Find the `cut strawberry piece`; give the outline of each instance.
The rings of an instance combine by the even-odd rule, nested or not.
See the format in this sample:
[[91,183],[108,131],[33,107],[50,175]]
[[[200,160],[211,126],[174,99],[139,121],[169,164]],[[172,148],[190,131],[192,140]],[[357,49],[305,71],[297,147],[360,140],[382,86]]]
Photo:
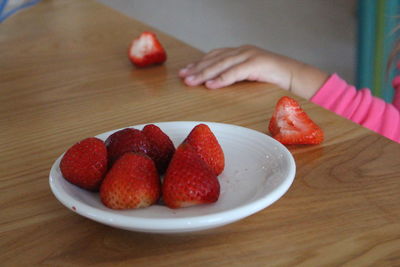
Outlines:
[[160,64],[166,61],[167,56],[165,51],[161,44],[158,40],[155,34],[151,32],[143,32],[140,36],[133,41],[129,49],[129,57],[132,63],[138,67],[144,67],[155,64]]
[[103,141],[97,138],[91,137],[92,138],[87,138],[77,143],[67,150],[67,151],[62,158],[60,164],[60,169],[65,179],[73,184],[85,189],[92,191],[97,191],[107,171],[107,150]]
[[169,137],[157,126],[153,124],[150,124],[145,126],[142,130],[144,134],[153,145],[154,146],[153,150],[156,151],[150,155],[155,162],[158,170],[160,174],[163,174],[167,168],[170,161],[175,151],[175,148],[173,143]]
[[114,209],[125,209],[142,208],[147,207],[157,202],[161,192],[160,180],[153,160],[151,160],[147,155],[128,152],[119,158],[107,174],[100,188],[100,197],[102,202],[108,207]]
[[195,150],[206,163],[207,163],[217,176],[222,173],[225,165],[224,153],[217,139],[208,126],[204,124],[200,124],[195,126],[184,141],[185,142],[191,144]]
[[163,200],[166,205],[171,208],[179,208],[202,204],[212,203],[218,200],[220,192],[220,185],[216,175],[200,157],[191,145],[187,143],[182,143],[177,149],[167,169],[162,188]]
[[324,139],[324,135],[322,129],[312,121],[300,106],[299,103],[290,97],[284,96],[277,103],[275,110],[269,123],[269,130],[273,138],[286,145],[295,144],[320,144]]
[[125,129],[117,131],[112,134],[106,139],[105,143],[107,147],[109,163],[110,166],[122,155],[127,152],[138,152],[149,155],[153,153],[153,146],[144,134],[139,130],[132,128],[125,128]]

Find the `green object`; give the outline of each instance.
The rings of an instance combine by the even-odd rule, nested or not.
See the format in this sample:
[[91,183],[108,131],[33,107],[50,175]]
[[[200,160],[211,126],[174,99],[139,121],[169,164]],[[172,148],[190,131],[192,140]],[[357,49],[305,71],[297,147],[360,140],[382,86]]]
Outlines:
[[358,28],[357,83],[357,88],[370,88],[374,96],[380,97],[386,101],[391,103],[393,96],[392,79],[397,73],[395,60],[391,69],[386,69],[394,44],[398,38],[399,32],[395,31],[396,26],[399,25],[400,8],[400,0],[358,0],[358,13],[359,19]]
[[375,14],[376,6],[376,0],[358,0],[358,26],[357,65],[357,71],[356,88],[372,88],[373,81],[374,63],[373,65],[374,60],[375,42],[375,28],[376,12]]
[[386,0],[377,0],[376,13],[376,27],[374,59],[374,64],[373,85],[371,89],[373,90],[373,94],[380,97],[382,96],[383,85],[383,81],[385,69],[386,64],[385,63],[384,53],[385,31],[385,8]]
[[398,72],[396,66],[396,60],[393,61],[393,66],[389,69],[387,69],[387,65],[389,61],[394,46],[400,37],[400,32],[395,30],[398,25],[399,27],[400,19],[400,0],[386,0],[385,8],[384,13],[385,14],[384,21],[384,34],[382,42],[383,42],[383,55],[385,64],[384,67],[385,71],[382,75],[382,85],[381,83],[382,90],[381,92],[382,98],[390,103],[393,98],[394,91],[392,85],[392,81],[395,76]]

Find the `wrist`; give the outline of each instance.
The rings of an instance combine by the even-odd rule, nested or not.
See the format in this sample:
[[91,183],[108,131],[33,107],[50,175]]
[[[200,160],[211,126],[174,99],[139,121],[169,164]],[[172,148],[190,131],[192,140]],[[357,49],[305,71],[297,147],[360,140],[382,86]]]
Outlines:
[[304,98],[308,100],[319,90],[329,77],[329,75],[323,71],[310,65],[300,62],[298,62],[291,71],[291,80],[290,91],[299,96]]

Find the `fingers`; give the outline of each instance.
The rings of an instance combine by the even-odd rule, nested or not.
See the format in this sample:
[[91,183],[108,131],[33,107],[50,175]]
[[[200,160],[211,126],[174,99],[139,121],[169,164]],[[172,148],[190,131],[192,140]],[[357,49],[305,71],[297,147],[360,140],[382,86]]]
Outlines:
[[233,49],[229,48],[219,48],[221,49],[216,49],[211,51],[205,55],[202,59],[194,63],[192,63],[188,65],[184,68],[179,71],[179,76],[182,78],[192,75],[204,69],[218,61],[227,56],[231,53]]
[[213,50],[204,56],[200,61],[190,64],[180,71],[179,75],[183,78],[185,83],[190,86],[196,86],[204,83],[207,88],[211,89],[215,89],[227,86],[239,81],[247,80],[254,81],[274,83],[284,89],[288,89],[292,88],[293,70],[301,68],[302,64],[295,60],[251,45],[247,45],[236,48],[226,48]]
[[241,81],[258,79],[253,76],[256,75],[252,69],[251,65],[252,64],[247,61],[237,64],[228,69],[221,73],[216,77],[205,82],[205,86],[210,89],[216,89],[228,86],[232,84]]
[[199,85],[209,80],[218,77],[222,73],[234,66],[238,65],[246,60],[246,56],[242,55],[237,55],[233,56],[226,57],[220,60],[216,60],[209,64],[205,67],[194,73],[190,75],[185,78],[185,83],[191,86]]
[[234,66],[240,64],[250,58],[254,54],[251,50],[246,47],[241,47],[237,48],[228,48],[215,50],[207,54],[203,59],[196,63],[190,65],[184,69],[180,71],[180,76],[183,78],[185,83],[190,86],[195,86],[218,77],[222,73]]

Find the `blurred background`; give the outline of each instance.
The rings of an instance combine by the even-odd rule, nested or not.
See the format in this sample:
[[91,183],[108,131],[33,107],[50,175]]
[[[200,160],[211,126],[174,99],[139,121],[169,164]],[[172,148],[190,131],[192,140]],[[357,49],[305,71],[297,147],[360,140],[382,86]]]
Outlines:
[[280,53],[319,67],[330,73],[336,72],[351,83],[355,83],[356,55],[356,0],[303,0],[299,1],[291,0],[203,0],[199,1],[177,0],[162,1],[158,0],[97,0],[129,16],[146,23],[187,43],[205,52],[218,47],[237,46],[244,44],[253,44],[275,52]]
[[[329,73],[337,73],[347,81],[359,88],[370,88],[373,94],[390,103],[393,97],[392,78],[398,74],[394,64],[389,71],[387,65],[395,41],[399,39],[400,27],[400,0],[258,0],[111,0],[95,0],[177,38],[205,52],[221,47],[238,46],[245,44],[252,44],[299,60],[318,67]],[[19,10],[36,4],[41,0],[0,0],[0,23]],[[398,62],[399,58],[395,58],[394,63]]]

